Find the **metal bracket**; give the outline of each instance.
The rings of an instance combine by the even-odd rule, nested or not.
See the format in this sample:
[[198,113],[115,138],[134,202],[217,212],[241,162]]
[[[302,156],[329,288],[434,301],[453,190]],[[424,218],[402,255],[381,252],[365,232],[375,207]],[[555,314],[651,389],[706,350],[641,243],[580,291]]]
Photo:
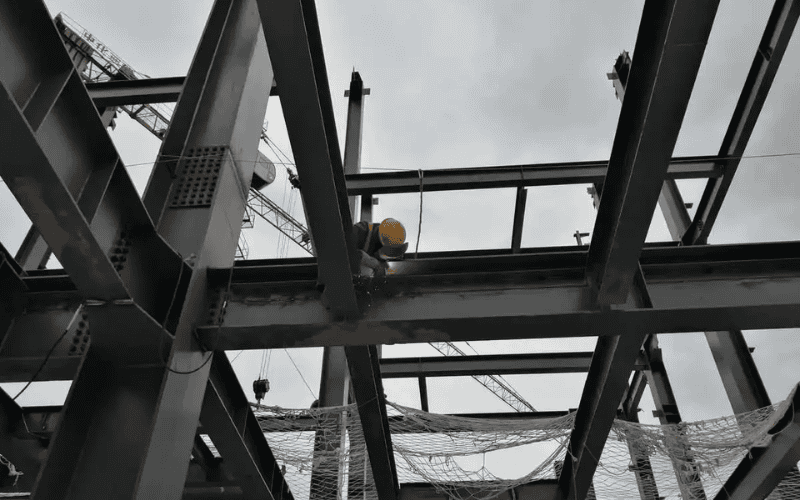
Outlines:
[[207,146],[209,147],[191,148],[187,150],[185,156],[180,162],[176,173],[178,178],[174,189],[170,208],[187,208],[210,207],[217,183],[222,162],[228,150],[227,146]]

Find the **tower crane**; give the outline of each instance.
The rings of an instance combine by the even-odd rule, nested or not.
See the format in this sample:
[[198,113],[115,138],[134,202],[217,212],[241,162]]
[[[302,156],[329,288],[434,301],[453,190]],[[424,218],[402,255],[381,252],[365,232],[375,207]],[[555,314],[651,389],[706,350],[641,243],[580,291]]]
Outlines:
[[[114,80],[135,80],[151,77],[135,70],[90,32],[62,12],[55,17],[55,23],[73,61],[85,83],[104,82]],[[308,229],[257,189],[251,186],[248,197],[243,227],[252,229],[255,215],[259,216],[311,255],[315,254]],[[157,138],[164,139],[174,107],[161,103],[118,106]],[[500,376],[483,375],[472,377],[516,411],[535,411],[533,407]],[[445,356],[466,355],[456,344],[443,342],[430,344]],[[249,251],[246,239],[242,234],[237,247],[237,259],[246,258]],[[262,186],[274,181],[274,165],[259,152],[259,163],[270,165],[271,176]],[[286,168],[294,188],[298,186],[296,175]],[[269,146],[266,129],[262,128],[260,139]]]
[[[134,80],[150,77],[135,70],[91,33],[61,11],[55,18],[55,22],[71,57],[86,84],[114,80]],[[248,198],[247,210],[242,227],[253,228],[253,215],[258,215],[313,256],[314,251],[308,230],[298,221],[254,187],[251,187]],[[158,138],[163,139],[169,125],[174,107],[161,103],[118,106],[127,114]],[[275,179],[275,165],[259,152],[259,164],[266,167],[267,177],[261,184],[261,188]],[[246,258],[249,251],[246,239],[242,234],[237,247],[237,259]],[[262,127],[261,140],[269,145],[266,129]],[[294,174],[287,168],[291,178]]]
[[[536,411],[534,407],[512,388],[510,384],[501,376],[497,375],[473,375],[472,378],[517,412]],[[465,352],[454,344],[450,342],[430,342],[429,344],[442,354],[446,356],[468,356]]]

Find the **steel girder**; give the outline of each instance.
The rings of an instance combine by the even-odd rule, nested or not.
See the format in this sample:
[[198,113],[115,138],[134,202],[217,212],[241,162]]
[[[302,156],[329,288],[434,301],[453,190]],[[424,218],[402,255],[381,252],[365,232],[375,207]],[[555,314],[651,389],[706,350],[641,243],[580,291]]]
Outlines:
[[770,442],[765,446],[753,446],[733,472],[715,498],[715,500],[741,500],[764,499],[777,487],[786,474],[793,470],[797,470],[796,465],[800,458],[800,392],[797,385],[789,396],[791,404],[769,432]]
[[697,208],[694,220],[682,238],[685,244],[705,244],[712,228],[756,124],[792,35],[800,16],[800,0],[777,0],[772,10],[732,118],[722,142],[719,155],[731,160],[721,177],[709,180]]
[[457,357],[440,357],[396,358],[381,359],[380,364],[382,378],[450,377],[454,376],[528,374],[584,372],[588,371],[593,352],[560,353],[551,353],[486,355]]
[[587,270],[592,286],[596,289],[598,303],[604,305],[624,303],[627,299],[640,253],[652,218],[705,49],[719,1],[711,0],[700,3],[667,2],[646,4],[634,53],[634,58],[612,150],[589,252]]
[[[302,184],[302,196],[309,227],[316,251],[318,272],[316,287],[322,290],[324,300],[334,318],[356,320],[361,314],[353,283],[353,276],[358,270],[358,254],[352,240],[352,217],[349,209],[342,161],[340,153],[314,0],[259,0],[259,10],[277,82],[282,90],[281,99],[287,129],[293,148],[298,175]],[[396,473],[376,350],[374,346],[345,347],[345,352],[364,430],[373,475],[380,500],[395,500],[399,486]]]
[[584,499],[589,491],[593,477],[609,432],[616,416],[616,409],[627,384],[627,379],[645,335],[636,329],[621,328],[618,329],[618,335],[599,338],[575,420],[564,465],[559,477],[559,494],[556,498],[573,499]]
[[[22,408],[23,416],[30,427],[36,429],[38,434],[44,439],[49,439],[57,427],[62,407],[56,406],[47,406],[43,407],[28,407]],[[565,410],[561,411],[513,412],[447,414],[447,416],[466,418],[510,420],[522,420],[551,419],[566,416],[573,410]],[[283,421],[278,430],[264,432],[314,432],[318,425],[315,418],[307,416],[293,417],[290,423]],[[432,433],[431,429],[413,419],[409,420],[401,416],[391,416],[388,420],[391,426],[395,426],[392,433]],[[206,427],[202,426],[197,429],[205,433]],[[451,430],[456,431],[464,428],[456,426]],[[245,419],[240,416],[239,427]],[[281,419],[283,417],[271,417]]]
[[[345,175],[360,174],[361,153],[362,149],[362,139],[363,119],[364,111],[363,100],[365,93],[364,84],[358,72],[353,71],[350,84],[349,92],[345,92],[348,99],[347,129],[345,140],[344,165],[344,171]],[[350,195],[348,201],[352,220],[356,218],[356,195]]]
[[[608,161],[586,161],[580,162],[533,164],[427,170],[423,170],[425,192],[460,190],[506,188],[534,186],[580,184],[590,184],[602,182],[608,170]],[[403,171],[346,175],[348,195],[361,195],[411,193],[419,191],[419,173],[415,171]],[[712,156],[684,157],[671,159],[665,178],[672,179],[713,178],[721,176],[728,160]]]
[[516,196],[514,217],[513,221],[511,243],[512,253],[519,253],[521,246],[522,235],[524,223],[524,219],[527,196],[527,189],[518,186]]
[[[643,371],[634,373],[632,383],[628,385],[620,407],[620,412],[625,419],[638,423],[638,405],[646,385],[650,387],[656,409],[654,413],[663,424],[678,424],[681,419],[666,369],[662,361],[657,335],[651,334],[646,337],[641,350],[646,365]],[[679,240],[685,229],[691,221],[675,179],[665,179],[659,195],[658,203],[663,213],[670,232],[675,240]],[[636,464],[637,485],[642,498],[659,498],[649,458],[629,442],[630,457]],[[687,483],[681,462],[673,461],[673,466],[683,498],[694,498],[702,495],[702,485],[696,475],[690,475]],[[627,85],[627,76],[630,70],[631,61],[626,52],[617,60],[618,64],[627,64],[627,68],[619,68],[626,78],[618,78],[615,84],[618,99],[623,102]],[[602,188],[595,186],[595,192],[601,192]],[[595,206],[600,205],[597,199]]]
[[[103,82],[85,83],[88,93],[98,108],[136,104],[149,104],[163,102],[177,102],[184,85],[185,77],[165,77],[134,80],[110,80]],[[277,88],[273,82],[269,96],[278,96]]]
[[[431,259],[404,262],[405,270],[421,274],[388,277],[383,290],[373,293],[373,304],[359,321],[338,324],[320,301],[315,286],[313,265],[304,271],[302,265],[241,268],[243,281],[237,284],[236,271],[228,308],[221,330],[202,326],[197,333],[204,342],[217,342],[221,350],[335,345],[526,338],[535,338],[615,335],[617,325],[630,325],[645,333],[670,333],[728,329],[788,328],[800,326],[800,262],[800,242],[727,246],[713,246],[646,249],[642,255],[642,267],[654,308],[647,308],[630,301],[626,308],[600,309],[595,306],[583,276],[584,251],[473,258]],[[483,272],[471,272],[479,262]],[[284,281],[293,274],[297,282]]]
[[240,479],[243,492],[250,498],[271,498],[277,500],[293,500],[293,496],[282,474],[279,466],[268,444],[237,378],[224,352],[214,352],[214,357],[204,398],[201,419],[203,429],[210,437],[223,457],[228,468],[236,472],[236,477]]
[[165,78],[157,78],[134,80],[111,80],[100,83],[87,83],[86,88],[96,107],[100,108],[136,104],[146,104],[164,102],[176,102],[183,88],[185,77],[167,77]]

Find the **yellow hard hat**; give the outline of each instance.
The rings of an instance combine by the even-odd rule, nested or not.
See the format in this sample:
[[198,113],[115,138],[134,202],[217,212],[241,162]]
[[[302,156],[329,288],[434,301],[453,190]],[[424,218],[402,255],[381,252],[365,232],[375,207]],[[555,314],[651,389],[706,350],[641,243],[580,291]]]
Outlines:
[[405,241],[406,235],[406,231],[401,222],[391,218],[387,218],[380,223],[379,230],[379,236],[382,247],[379,252],[380,256],[386,259],[394,259],[401,258],[409,246]]

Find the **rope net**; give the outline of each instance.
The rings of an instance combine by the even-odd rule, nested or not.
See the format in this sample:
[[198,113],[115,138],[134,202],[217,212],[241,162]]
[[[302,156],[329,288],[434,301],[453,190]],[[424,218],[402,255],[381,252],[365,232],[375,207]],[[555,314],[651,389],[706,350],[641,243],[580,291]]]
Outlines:
[[[457,500],[488,500],[514,487],[541,480],[556,480],[564,461],[572,456],[567,450],[575,413],[549,419],[475,419],[433,414],[387,402],[397,472],[400,483],[430,483],[437,491]],[[615,499],[665,498],[670,499],[713,498],[751,447],[767,445],[782,430],[774,428],[786,411],[791,411],[791,397],[784,402],[745,414],[674,425],[647,425],[619,420],[615,421],[596,470],[588,498]],[[255,413],[296,499],[323,498],[377,500],[365,442],[356,405],[329,408],[295,409],[253,405]],[[772,500],[800,499],[800,477],[795,471],[789,474],[768,498]]]

